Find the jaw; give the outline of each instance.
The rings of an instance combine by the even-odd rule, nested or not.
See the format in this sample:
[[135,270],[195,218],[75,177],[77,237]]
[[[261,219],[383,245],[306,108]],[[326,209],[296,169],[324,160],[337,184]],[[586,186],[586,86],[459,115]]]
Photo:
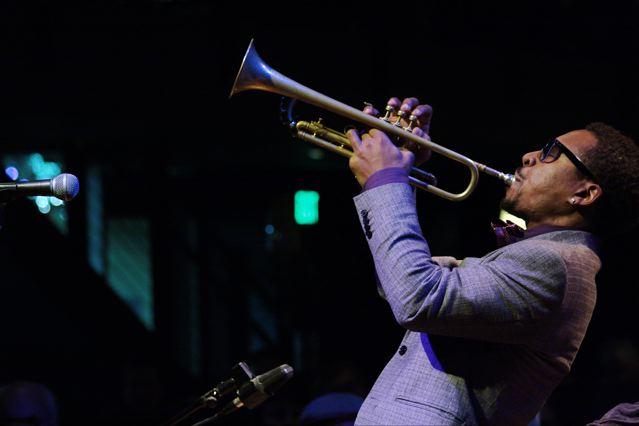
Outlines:
[[500,203],[500,208],[522,219],[527,222],[529,221],[529,215],[526,210],[522,205],[521,198],[521,194],[518,189],[518,188],[509,187]]
[[501,200],[500,205],[501,209],[506,211],[511,214],[521,217],[521,212],[519,212],[517,206],[516,199],[507,195]]
[[510,186],[507,189],[500,203],[500,207],[506,210],[510,213],[514,214],[514,210],[517,206],[520,193],[519,192],[519,183],[515,182]]

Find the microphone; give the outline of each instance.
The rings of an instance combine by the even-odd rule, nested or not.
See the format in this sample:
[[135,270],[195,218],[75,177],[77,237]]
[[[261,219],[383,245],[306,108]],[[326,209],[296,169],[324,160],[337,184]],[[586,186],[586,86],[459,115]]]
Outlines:
[[255,375],[247,364],[242,361],[232,368],[231,378],[218,383],[214,388],[198,398],[195,402],[172,418],[163,426],[175,426],[198,411],[206,407],[211,408],[216,408],[221,398],[234,392],[239,388],[241,384],[246,382],[247,379],[253,379]]
[[220,412],[215,415],[215,419],[231,413],[242,407],[246,407],[250,409],[254,409],[270,397],[289,380],[292,378],[294,371],[292,367],[287,364],[284,364],[256,377],[240,386],[236,393],[237,397],[227,404]]
[[31,181],[13,182],[8,182],[0,183],[0,202],[8,202],[20,197],[31,196],[52,196],[65,201],[69,201],[75,197],[79,191],[79,182],[76,176],[65,173],[57,176],[51,179]]

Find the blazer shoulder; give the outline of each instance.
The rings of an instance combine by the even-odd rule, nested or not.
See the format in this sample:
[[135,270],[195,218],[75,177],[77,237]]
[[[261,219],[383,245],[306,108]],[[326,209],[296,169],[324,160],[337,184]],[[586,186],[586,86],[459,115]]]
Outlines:
[[490,261],[509,259],[526,261],[537,258],[551,261],[563,263],[563,252],[561,243],[557,244],[556,242],[539,240],[526,239],[506,246],[489,253],[481,259],[481,263],[492,262]]
[[601,267],[601,261],[597,252],[588,245],[573,242],[543,239],[528,239],[510,245],[501,249],[501,253],[489,255],[485,262],[489,262],[495,260],[508,260],[513,262],[526,264],[529,267],[533,267],[548,271],[552,269],[565,271],[574,270],[575,266],[596,273]]

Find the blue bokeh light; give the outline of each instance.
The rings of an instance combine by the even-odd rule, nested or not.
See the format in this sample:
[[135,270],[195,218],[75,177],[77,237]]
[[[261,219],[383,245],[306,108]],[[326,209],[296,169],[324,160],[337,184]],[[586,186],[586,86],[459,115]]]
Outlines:
[[10,166],[5,169],[5,173],[11,180],[15,181],[17,180],[19,176],[19,172],[17,168],[12,166]]

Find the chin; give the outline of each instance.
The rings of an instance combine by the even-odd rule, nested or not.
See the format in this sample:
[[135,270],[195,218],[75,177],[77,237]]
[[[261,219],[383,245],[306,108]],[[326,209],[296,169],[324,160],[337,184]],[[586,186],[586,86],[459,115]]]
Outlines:
[[519,217],[525,221],[528,221],[527,216],[517,205],[517,199],[511,199],[506,196],[501,200],[500,204],[500,208],[515,216]]

